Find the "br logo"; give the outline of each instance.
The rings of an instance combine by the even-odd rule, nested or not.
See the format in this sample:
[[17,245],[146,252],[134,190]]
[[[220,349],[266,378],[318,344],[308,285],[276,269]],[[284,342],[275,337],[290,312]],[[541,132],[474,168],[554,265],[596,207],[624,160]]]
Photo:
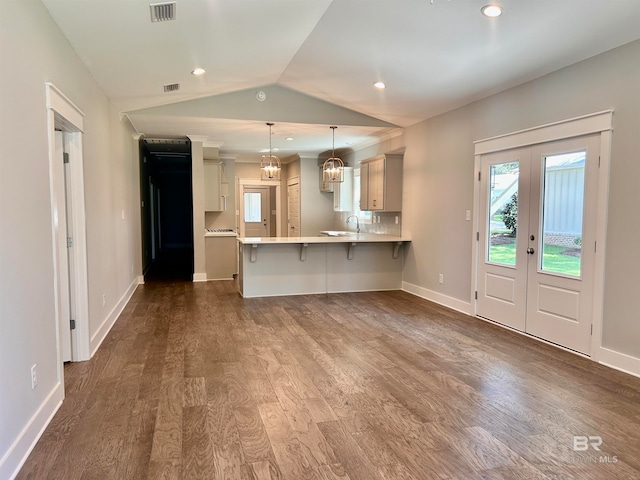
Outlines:
[[597,451],[600,451],[600,447],[603,442],[602,438],[599,436],[573,436],[573,451],[586,451],[592,448]]

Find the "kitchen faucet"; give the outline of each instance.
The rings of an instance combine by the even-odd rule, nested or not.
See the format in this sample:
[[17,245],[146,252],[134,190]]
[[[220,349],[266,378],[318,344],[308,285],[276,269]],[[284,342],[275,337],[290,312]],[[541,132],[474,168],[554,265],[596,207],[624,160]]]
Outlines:
[[354,218],[355,218],[356,222],[356,233],[360,233],[359,220],[357,216],[356,215],[352,215],[348,217],[346,221],[346,224],[348,224],[351,219]]

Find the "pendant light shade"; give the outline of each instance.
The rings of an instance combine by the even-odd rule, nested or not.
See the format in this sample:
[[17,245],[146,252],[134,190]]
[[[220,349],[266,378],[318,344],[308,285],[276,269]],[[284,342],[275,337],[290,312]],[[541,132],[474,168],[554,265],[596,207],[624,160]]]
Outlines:
[[323,164],[322,172],[323,176],[323,182],[334,183],[341,183],[344,179],[344,162],[335,156],[335,132],[336,126],[331,126],[333,139],[332,146],[332,156],[326,160]]
[[266,123],[269,127],[269,155],[263,155],[261,159],[260,170],[261,168],[261,180],[280,180],[281,166],[281,161],[277,156],[272,154],[271,142],[271,138],[272,134],[271,128],[274,124],[270,122]]

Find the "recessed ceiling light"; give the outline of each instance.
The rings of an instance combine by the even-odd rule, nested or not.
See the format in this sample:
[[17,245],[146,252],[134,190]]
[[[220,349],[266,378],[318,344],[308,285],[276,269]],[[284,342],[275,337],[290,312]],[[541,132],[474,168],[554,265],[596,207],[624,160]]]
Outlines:
[[386,88],[385,82],[379,81],[375,83],[374,82],[374,87],[379,88],[377,89],[382,89]]
[[286,137],[285,140],[288,141],[292,141],[295,139],[292,137]]
[[497,17],[501,15],[503,11],[501,6],[493,4],[494,5],[487,5],[483,7],[482,6],[481,13],[487,17],[493,18]]
[[201,75],[205,73],[205,71],[203,68],[197,67],[199,68],[196,68],[191,72],[192,74],[197,76]]

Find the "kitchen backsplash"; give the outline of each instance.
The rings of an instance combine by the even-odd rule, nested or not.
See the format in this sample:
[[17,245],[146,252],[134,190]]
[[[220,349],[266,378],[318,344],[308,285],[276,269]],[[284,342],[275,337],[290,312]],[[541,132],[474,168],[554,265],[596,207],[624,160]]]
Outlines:
[[[374,233],[401,236],[402,228],[402,216],[401,212],[371,212],[371,223],[363,223],[363,219],[359,217],[360,223],[360,231],[363,233]],[[346,220],[352,213],[348,212],[336,214],[337,225],[333,225],[335,230],[343,230],[356,231],[356,224],[352,219],[347,225]],[[396,216],[399,222],[396,225]]]

